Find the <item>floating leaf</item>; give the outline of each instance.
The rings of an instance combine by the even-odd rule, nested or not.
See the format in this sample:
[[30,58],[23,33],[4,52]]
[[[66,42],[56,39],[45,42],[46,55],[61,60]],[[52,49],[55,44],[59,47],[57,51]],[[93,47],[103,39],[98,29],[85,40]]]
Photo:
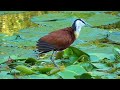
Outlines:
[[90,55],[90,61],[93,62],[99,62],[100,59],[95,55]]
[[96,68],[90,63],[88,62],[82,62],[77,65],[79,65],[83,67],[86,71],[91,71]]
[[75,79],[75,77],[73,77],[77,74],[76,73],[71,71],[65,70],[61,72],[58,72],[58,75],[62,77],[64,79]]
[[18,65],[17,67],[16,65],[16,69],[25,74],[29,74],[27,75],[31,74],[35,74],[34,73],[31,69],[27,67],[22,65]]
[[106,65],[101,63],[92,63],[92,65],[93,65],[97,68],[105,68],[103,69],[108,68],[110,68]]
[[67,67],[66,66],[66,70],[67,70],[73,71],[78,74],[82,74],[86,72],[86,71],[82,66],[76,65],[72,65]]
[[73,54],[79,57],[82,55],[87,55],[89,58],[89,55],[81,50],[78,49],[78,48],[70,46],[69,48],[73,51]]
[[60,71],[58,68],[55,68],[51,70],[48,75],[52,75]]
[[58,79],[58,77],[54,75],[50,76],[49,76],[45,74],[40,74],[38,75],[31,75],[23,76],[19,76],[20,79]]
[[[98,13],[100,14],[96,14],[91,17],[87,20],[87,22],[91,22],[92,25],[105,25],[114,23],[120,20],[119,19],[117,16],[115,16],[108,14],[102,13]],[[100,18],[103,17],[105,18]]]
[[120,32],[116,31],[118,32],[114,32],[110,33],[109,37],[107,38],[113,43],[115,43],[120,45]]
[[120,69],[120,63],[118,63],[114,66],[117,66],[115,67]]
[[38,71],[43,74],[45,74],[49,72],[54,68],[52,67],[35,67],[31,69],[37,71]]
[[73,55],[73,51],[69,48],[65,49],[64,52],[63,57],[65,58],[69,58],[69,56]]
[[73,76],[77,79],[92,79],[92,75],[91,77],[90,73],[84,73],[81,75],[79,75]]
[[[99,58],[99,60],[106,58],[110,60],[114,61],[115,57],[113,52],[109,52],[105,50],[101,50],[98,52],[103,52],[105,53],[98,53],[96,50],[96,53],[91,52],[93,53],[89,53],[90,57],[92,54],[92,56],[96,56],[97,62]],[[103,49],[105,49],[104,47]],[[90,58],[92,59],[92,57]],[[106,47],[106,49],[107,49],[107,48]],[[98,48],[98,50],[99,50],[99,49]],[[109,49],[109,51],[110,51],[110,50]],[[112,51],[112,50],[111,49],[111,51]],[[105,51],[106,52],[104,52],[104,51]],[[112,54],[111,55],[111,53],[112,53]],[[92,60],[92,61],[93,61],[94,60]]]
[[37,62],[37,60],[33,58],[30,58],[26,59],[25,63],[31,63],[32,65],[36,63],[34,62]]
[[63,57],[64,52],[62,51],[59,52],[58,51],[55,57],[55,59],[62,59]]
[[66,69],[64,71],[58,72],[58,76],[59,75],[64,79],[74,79],[75,77],[73,76],[77,75],[80,75],[87,72],[84,68],[78,65],[73,65],[66,67]]
[[83,42],[88,41],[92,41],[104,38],[109,34],[109,31],[102,29],[97,28],[83,27],[80,33],[81,33],[79,37],[79,39],[85,41]]
[[10,72],[5,71],[1,71],[0,74],[0,79],[14,79],[14,76],[12,75],[7,74]]

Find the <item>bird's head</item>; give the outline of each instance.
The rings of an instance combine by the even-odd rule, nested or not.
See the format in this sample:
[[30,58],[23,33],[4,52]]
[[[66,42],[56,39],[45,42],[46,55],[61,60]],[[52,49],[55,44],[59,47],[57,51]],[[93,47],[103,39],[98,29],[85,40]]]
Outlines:
[[93,27],[90,25],[82,19],[76,19],[72,25],[73,30],[74,29],[75,36],[77,39],[79,35],[82,27],[85,26]]

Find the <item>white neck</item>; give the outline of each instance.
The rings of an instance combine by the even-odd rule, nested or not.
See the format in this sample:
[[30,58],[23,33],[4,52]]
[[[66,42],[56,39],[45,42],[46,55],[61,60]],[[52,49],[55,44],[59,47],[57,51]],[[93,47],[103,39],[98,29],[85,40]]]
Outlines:
[[76,31],[73,33],[75,33],[75,37],[78,38],[80,34],[81,28],[80,26],[80,28],[76,28]]
[[73,32],[75,33],[75,37],[78,38],[80,33],[81,29],[85,24],[79,20],[78,19],[75,23],[75,27],[77,28],[74,29],[77,29]]

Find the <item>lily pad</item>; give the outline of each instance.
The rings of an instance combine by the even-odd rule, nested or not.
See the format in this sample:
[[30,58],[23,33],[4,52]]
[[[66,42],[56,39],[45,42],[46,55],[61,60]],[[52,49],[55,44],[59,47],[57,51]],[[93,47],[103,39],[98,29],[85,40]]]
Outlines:
[[59,75],[64,79],[75,79],[74,75],[75,76],[76,75],[80,75],[87,72],[84,68],[78,65],[72,65],[67,67],[65,67],[67,68],[63,71],[56,73]]
[[13,75],[9,75],[7,71],[1,71],[0,74],[0,79],[14,79],[14,76]]
[[29,68],[25,66],[21,65],[17,65],[19,66],[16,66],[16,70],[18,70],[22,73],[30,75],[28,74],[34,74],[34,71],[33,71]]
[[77,79],[92,79],[92,75],[91,77],[90,73],[84,73],[81,75],[79,75],[73,76]]
[[49,76],[45,74],[40,74],[38,75],[29,75],[25,76],[27,75],[21,76],[19,76],[19,79],[58,79],[58,77],[54,75],[50,76]]
[[120,44],[120,32],[114,32],[110,33],[110,34],[108,38],[111,42],[115,43]]
[[101,63],[92,63],[92,65],[93,65],[97,68],[105,68],[103,69],[108,68],[110,68],[106,65]]
[[109,33],[107,30],[95,28],[85,27],[83,27],[80,33],[79,39],[85,41],[92,41],[104,38],[108,35],[106,34],[110,34]]
[[[88,22],[92,23],[91,24],[96,26],[103,25],[111,24],[119,21],[120,19],[119,17],[112,15],[103,13],[99,13],[97,14],[96,14],[90,17],[87,21]],[[101,19],[101,17],[102,17],[102,18]]]

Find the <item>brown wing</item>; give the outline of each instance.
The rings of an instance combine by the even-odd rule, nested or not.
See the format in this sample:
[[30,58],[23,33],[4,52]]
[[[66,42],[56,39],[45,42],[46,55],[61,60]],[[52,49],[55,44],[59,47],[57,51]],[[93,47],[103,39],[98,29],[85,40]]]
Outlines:
[[41,40],[38,41],[38,45],[37,45],[39,49],[40,52],[40,48],[43,52],[44,51],[59,50],[61,50],[65,49],[72,44],[75,39],[74,32],[72,28],[70,27],[68,28],[63,29],[56,31],[52,32],[45,36],[39,39]]

